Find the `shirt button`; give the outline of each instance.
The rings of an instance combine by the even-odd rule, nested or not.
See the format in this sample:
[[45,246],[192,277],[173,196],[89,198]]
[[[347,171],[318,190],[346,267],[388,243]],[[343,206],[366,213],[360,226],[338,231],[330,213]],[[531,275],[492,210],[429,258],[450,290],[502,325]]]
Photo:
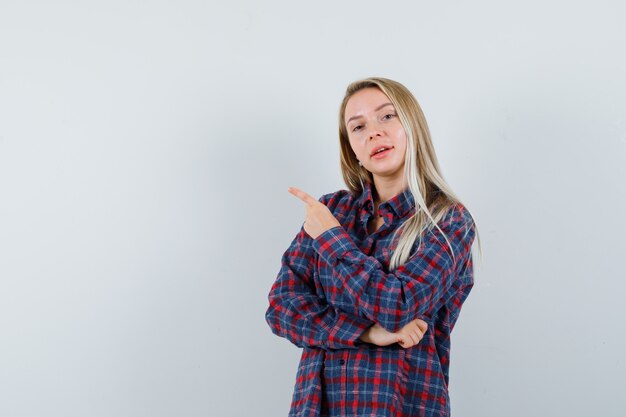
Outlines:
[[345,360],[344,359],[340,359],[339,362],[340,365],[344,365],[345,364]]

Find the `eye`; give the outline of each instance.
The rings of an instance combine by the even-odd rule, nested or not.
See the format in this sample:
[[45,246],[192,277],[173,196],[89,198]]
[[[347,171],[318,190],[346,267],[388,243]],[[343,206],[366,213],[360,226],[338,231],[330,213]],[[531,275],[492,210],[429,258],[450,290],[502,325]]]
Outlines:
[[386,114],[383,118],[383,119],[388,120],[396,116],[394,113],[389,113],[391,114]]
[[358,126],[354,126],[352,129],[353,132],[355,132],[361,129],[363,127],[360,125],[356,125]]

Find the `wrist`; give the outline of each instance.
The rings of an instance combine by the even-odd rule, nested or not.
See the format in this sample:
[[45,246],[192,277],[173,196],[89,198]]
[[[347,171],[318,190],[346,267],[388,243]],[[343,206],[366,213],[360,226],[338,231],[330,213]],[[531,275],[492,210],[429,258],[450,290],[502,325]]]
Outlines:
[[359,340],[366,343],[371,343],[370,334],[371,326],[370,326],[359,336]]

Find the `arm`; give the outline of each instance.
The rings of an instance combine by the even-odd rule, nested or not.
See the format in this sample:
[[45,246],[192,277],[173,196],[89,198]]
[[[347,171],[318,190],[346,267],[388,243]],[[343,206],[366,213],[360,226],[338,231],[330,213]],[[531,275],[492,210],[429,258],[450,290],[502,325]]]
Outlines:
[[458,206],[445,215],[439,224],[454,249],[455,261],[453,261],[448,244],[436,227],[426,236],[418,249],[405,263],[390,273],[386,273],[377,259],[362,253],[340,225],[327,230],[314,239],[313,246],[319,254],[334,270],[333,279],[338,287],[343,287],[345,295],[364,316],[391,332],[395,332],[416,318],[427,318],[440,307],[441,301],[450,288],[454,279],[456,266],[470,252],[475,232],[475,227],[468,212]]
[[315,263],[314,252],[310,236],[302,228],[282,257],[280,270],[268,296],[269,306],[265,315],[266,321],[274,334],[286,338],[298,347],[317,347],[325,349],[354,348],[363,343],[359,338],[374,322],[345,313],[329,304],[315,293],[315,285],[312,279],[313,264]]

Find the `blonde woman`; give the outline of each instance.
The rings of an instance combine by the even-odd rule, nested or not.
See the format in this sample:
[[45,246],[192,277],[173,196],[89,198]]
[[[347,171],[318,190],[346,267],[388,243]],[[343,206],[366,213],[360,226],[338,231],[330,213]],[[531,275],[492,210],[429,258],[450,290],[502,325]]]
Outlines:
[[450,334],[473,284],[472,246],[476,232],[473,217],[446,183],[440,171],[427,124],[418,102],[402,84],[385,78],[369,78],[350,83],[340,107],[339,132],[342,174],[348,189],[324,195],[318,200],[295,187],[288,190],[306,206],[306,218],[300,231],[282,257],[281,268],[269,294],[269,305],[265,317],[273,333],[287,339],[303,349],[297,373],[289,416],[450,416],[448,389],[450,356]]

